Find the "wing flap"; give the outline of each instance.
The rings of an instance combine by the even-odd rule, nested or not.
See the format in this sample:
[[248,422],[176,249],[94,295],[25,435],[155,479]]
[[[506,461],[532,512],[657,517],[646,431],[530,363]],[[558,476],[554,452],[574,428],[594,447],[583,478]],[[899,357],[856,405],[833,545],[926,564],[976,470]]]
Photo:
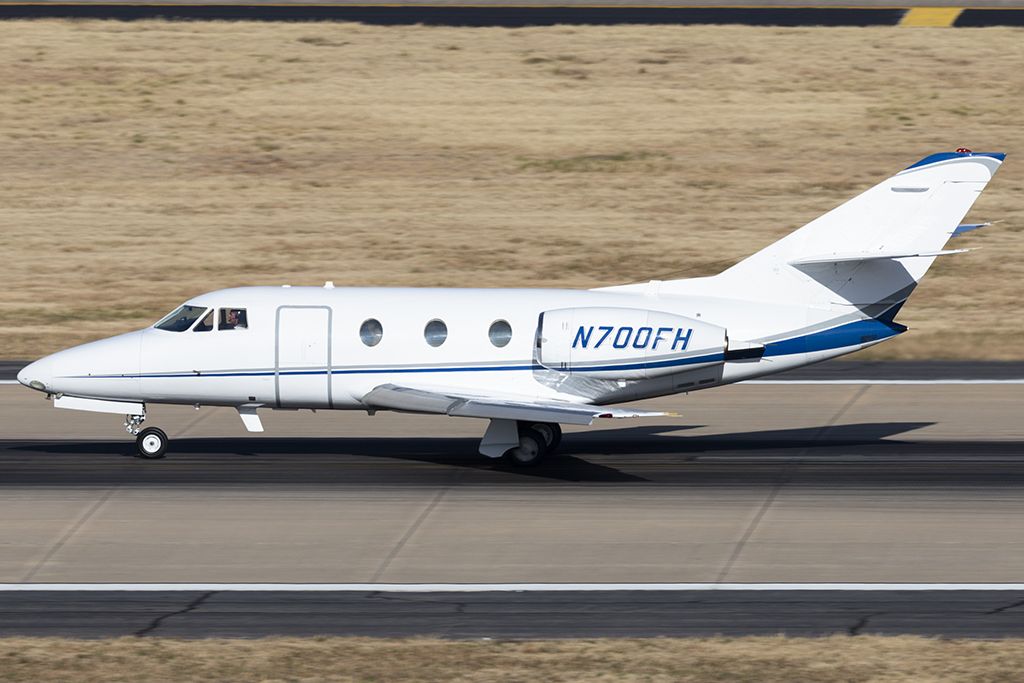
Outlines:
[[538,401],[527,398],[490,397],[388,384],[384,384],[374,388],[361,399],[367,407],[408,412],[436,414],[464,417],[589,425],[597,418],[617,418],[665,416],[669,413],[605,407],[552,401]]

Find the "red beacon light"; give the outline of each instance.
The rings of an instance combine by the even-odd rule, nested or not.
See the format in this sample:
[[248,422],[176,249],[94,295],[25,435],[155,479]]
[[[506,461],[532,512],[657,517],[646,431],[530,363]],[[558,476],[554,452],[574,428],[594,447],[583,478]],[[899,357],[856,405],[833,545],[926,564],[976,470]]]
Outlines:
[[960,147],[956,149],[956,153],[965,153],[969,154],[972,153],[972,150],[964,147]]

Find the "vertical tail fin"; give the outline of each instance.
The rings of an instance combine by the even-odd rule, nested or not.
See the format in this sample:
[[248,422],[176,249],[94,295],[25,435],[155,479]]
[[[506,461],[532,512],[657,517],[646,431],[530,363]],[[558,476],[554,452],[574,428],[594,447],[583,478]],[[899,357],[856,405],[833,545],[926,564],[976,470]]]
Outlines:
[[954,153],[937,153],[923,159],[714,277],[717,290],[728,296],[797,304],[822,305],[834,304],[861,306],[902,303],[938,256],[948,253],[942,249],[1002,162],[1004,153],[976,153],[960,150]]

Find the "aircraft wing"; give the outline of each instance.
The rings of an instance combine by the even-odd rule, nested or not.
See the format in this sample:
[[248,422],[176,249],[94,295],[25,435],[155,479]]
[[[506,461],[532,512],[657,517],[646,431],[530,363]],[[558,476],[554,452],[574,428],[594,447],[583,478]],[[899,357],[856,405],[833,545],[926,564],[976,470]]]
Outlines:
[[375,388],[362,397],[362,402],[369,408],[476,418],[518,420],[529,422],[549,422],[567,424],[589,425],[597,418],[614,418],[666,416],[670,413],[606,407],[557,401],[541,401],[530,397],[473,395],[468,393],[431,388],[420,388],[390,384],[383,384]]

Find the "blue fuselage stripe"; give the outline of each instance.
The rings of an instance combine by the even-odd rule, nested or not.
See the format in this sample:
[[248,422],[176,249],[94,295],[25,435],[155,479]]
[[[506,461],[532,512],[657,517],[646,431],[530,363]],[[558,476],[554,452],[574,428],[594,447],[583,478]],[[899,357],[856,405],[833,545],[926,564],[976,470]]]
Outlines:
[[[140,378],[241,377],[323,375],[421,374],[430,373],[530,371],[548,369],[532,362],[506,365],[494,365],[434,367],[376,368],[371,367],[312,370],[279,370],[220,372],[159,373],[75,376],[82,379],[89,378]],[[765,344],[764,356],[781,356],[843,348],[882,340],[899,334],[907,329],[901,325],[877,319],[865,319],[844,324],[836,327]],[[724,361],[724,353],[718,352],[699,356],[654,362],[624,363],[580,368],[588,372],[598,372],[653,369]]]

